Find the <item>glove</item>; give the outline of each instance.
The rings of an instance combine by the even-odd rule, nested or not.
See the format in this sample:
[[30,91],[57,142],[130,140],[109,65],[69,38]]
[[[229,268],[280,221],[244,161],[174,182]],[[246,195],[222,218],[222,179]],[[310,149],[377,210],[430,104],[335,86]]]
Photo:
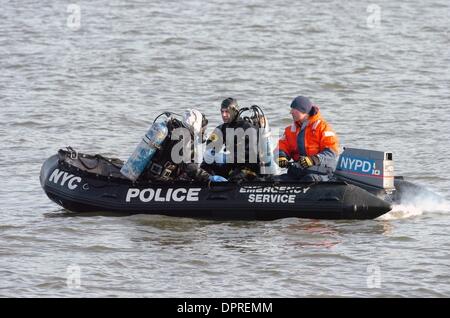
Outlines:
[[215,182],[225,182],[229,181],[225,178],[219,175],[211,175],[210,177],[209,175],[209,180]]
[[301,156],[298,161],[298,162],[302,168],[307,169],[305,168],[309,168],[320,163],[319,158],[316,156]]
[[286,168],[288,165],[288,159],[285,157],[279,157],[278,160],[278,162],[277,162],[280,168]]
[[242,169],[236,168],[234,170],[230,171],[229,176],[229,181],[236,182],[245,181],[249,181],[255,179],[257,176],[257,174],[253,171],[249,169],[245,168]]

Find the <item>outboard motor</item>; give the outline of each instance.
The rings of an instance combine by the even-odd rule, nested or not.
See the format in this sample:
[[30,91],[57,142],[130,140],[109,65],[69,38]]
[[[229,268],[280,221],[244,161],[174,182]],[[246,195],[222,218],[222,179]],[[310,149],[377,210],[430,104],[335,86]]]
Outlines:
[[391,193],[395,190],[394,181],[394,166],[393,157],[391,152],[387,152],[350,148],[344,148],[344,152],[340,156],[335,173],[335,176],[339,179],[361,187],[371,192],[380,193]]
[[135,182],[145,169],[157,151],[168,135],[167,121],[156,122],[156,118],[155,120],[143,138],[127,161],[123,166],[120,171],[124,176]]

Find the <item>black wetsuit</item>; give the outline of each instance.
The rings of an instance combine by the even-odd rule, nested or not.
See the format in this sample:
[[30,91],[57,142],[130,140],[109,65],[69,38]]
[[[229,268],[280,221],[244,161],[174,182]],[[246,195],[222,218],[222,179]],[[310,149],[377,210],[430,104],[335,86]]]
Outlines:
[[[188,162],[174,163],[172,156],[172,150],[174,146],[181,142],[181,137],[177,140],[172,140],[171,133],[174,129],[182,127],[184,126],[179,120],[171,118],[168,123],[168,127],[169,133],[159,149],[151,160],[141,178],[148,180],[158,181],[181,180],[185,180],[208,181],[209,174],[198,166],[197,164],[193,162],[194,155],[194,144],[191,142],[190,149],[190,158],[192,162]],[[192,132],[191,134],[191,141],[195,139]]]
[[[226,144],[227,140],[227,128],[236,129],[240,128],[247,133],[244,138],[238,138],[237,133],[235,133],[233,143],[234,149],[232,159],[232,163],[220,164],[203,162],[201,167],[210,173],[228,178],[236,171],[246,170],[251,171],[256,174],[259,173],[258,141],[258,130],[251,123],[239,117],[238,119],[230,123],[225,123],[218,126],[211,135],[207,142],[207,149],[218,135],[223,136],[222,143],[221,145]],[[252,140],[249,134],[254,134],[255,139]],[[244,154],[240,153],[243,151],[237,151],[240,149],[244,149]],[[248,129],[253,129],[253,132],[248,131]],[[224,149],[230,151],[230,149]]]

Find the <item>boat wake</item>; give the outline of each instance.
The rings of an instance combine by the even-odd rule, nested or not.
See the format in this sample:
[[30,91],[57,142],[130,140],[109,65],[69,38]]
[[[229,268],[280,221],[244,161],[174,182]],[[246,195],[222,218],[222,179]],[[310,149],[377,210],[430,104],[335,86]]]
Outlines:
[[402,219],[419,216],[425,213],[446,213],[450,212],[450,203],[441,196],[429,190],[425,189],[419,192],[415,191],[410,191],[403,193],[400,203],[393,205],[393,209],[388,213],[377,218],[379,220],[391,220]]

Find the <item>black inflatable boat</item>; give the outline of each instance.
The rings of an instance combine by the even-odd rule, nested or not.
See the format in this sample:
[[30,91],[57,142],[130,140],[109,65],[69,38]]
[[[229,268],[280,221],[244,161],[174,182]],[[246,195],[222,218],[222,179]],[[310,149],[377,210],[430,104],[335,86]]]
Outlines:
[[[374,219],[390,211],[395,197],[395,189],[388,189],[371,185],[351,178],[346,178],[346,171],[341,169],[341,178],[331,182],[306,183],[279,181],[266,181],[234,183],[230,182],[211,182],[207,184],[190,181],[183,181],[152,183],[139,181],[133,182],[123,176],[120,172],[123,162],[118,159],[107,158],[100,155],[87,155],[68,150],[59,150],[58,154],[52,156],[45,161],[41,169],[40,178],[41,185],[49,198],[66,209],[75,212],[105,212],[159,214],[171,216],[220,219],[241,219],[268,220],[291,217],[321,219]],[[359,184],[350,184],[350,179]]]

